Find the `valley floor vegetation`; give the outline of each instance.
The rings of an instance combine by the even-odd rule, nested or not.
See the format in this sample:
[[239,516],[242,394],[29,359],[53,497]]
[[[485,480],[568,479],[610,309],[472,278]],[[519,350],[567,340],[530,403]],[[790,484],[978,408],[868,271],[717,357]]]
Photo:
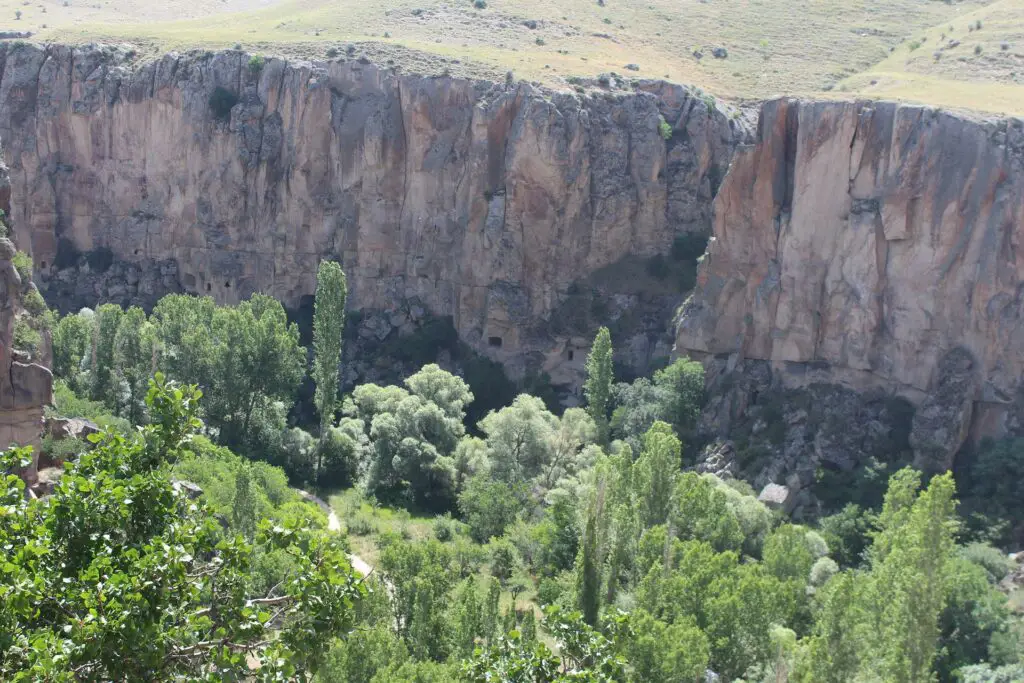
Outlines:
[[[318,278],[311,355],[278,302],[260,294],[235,306],[218,306],[210,299],[173,294],[150,313],[109,304],[58,319],[52,329],[57,414],[93,418],[104,430],[85,441],[47,442],[43,450],[60,453],[66,469],[51,496],[27,502],[20,479],[9,474],[0,495],[0,680],[314,680],[337,683],[618,681],[625,682],[1004,682],[1024,680],[1020,596],[998,588],[1014,567],[999,543],[1022,517],[1012,477],[1022,459],[1016,441],[987,445],[970,477],[961,477],[962,506],[953,473],[929,478],[907,467],[890,473],[875,508],[845,505],[829,516],[798,525],[759,502],[748,484],[693,471],[704,385],[703,367],[684,358],[633,384],[614,384],[611,335],[602,328],[588,356],[584,406],[556,411],[527,392],[476,421],[466,419],[475,393],[462,378],[430,363],[397,386],[359,385],[342,398],[338,388],[346,279],[337,264],[324,263]],[[315,487],[339,511],[344,533],[332,533],[322,510],[301,498],[291,486]],[[293,403],[303,381],[313,382],[316,422],[296,426]],[[0,468],[13,473],[29,453],[11,448]],[[374,564],[367,577],[352,569],[350,551]]]

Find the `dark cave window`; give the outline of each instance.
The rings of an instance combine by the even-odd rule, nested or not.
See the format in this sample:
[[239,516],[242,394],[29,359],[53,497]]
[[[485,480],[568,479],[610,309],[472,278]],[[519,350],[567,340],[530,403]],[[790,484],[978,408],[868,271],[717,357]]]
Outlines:
[[225,288],[230,288],[231,286],[230,282],[228,281],[229,282],[225,282]]
[[491,336],[488,340],[489,345],[492,347],[499,348],[503,346],[503,341],[501,337]]
[[210,283],[207,283],[205,287],[206,291],[206,292],[210,292],[212,288]]
[[41,261],[40,265],[41,269],[46,269],[47,267],[47,262],[45,261]]
[[575,353],[573,349],[569,349],[568,352],[568,359],[569,361],[573,361],[575,356]]

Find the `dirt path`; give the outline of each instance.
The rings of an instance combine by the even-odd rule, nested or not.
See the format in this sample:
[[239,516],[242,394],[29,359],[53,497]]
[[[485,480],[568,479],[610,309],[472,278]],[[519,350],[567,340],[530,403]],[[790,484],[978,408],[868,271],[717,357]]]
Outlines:
[[[318,497],[308,492],[301,490],[297,490],[300,495],[307,501],[317,505],[328,515],[328,530],[341,533],[341,525],[340,520],[330,505]],[[349,558],[354,570],[366,577],[373,572],[373,567],[360,557],[354,554],[349,554]]]

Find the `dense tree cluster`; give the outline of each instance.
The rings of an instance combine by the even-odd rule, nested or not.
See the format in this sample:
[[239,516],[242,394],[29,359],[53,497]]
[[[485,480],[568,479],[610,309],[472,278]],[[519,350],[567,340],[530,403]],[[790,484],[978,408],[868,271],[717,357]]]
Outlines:
[[[960,516],[952,474],[925,479],[911,468],[895,471],[879,504],[847,505],[831,516],[798,524],[761,504],[746,483],[691,471],[687,459],[704,399],[703,367],[684,358],[630,384],[614,384],[612,336],[602,328],[588,358],[583,405],[558,411],[527,392],[473,420],[474,392],[465,379],[429,363],[398,386],[360,385],[342,398],[337,385],[346,284],[340,267],[327,263],[319,271],[311,371],[320,423],[307,432],[286,420],[309,359],[279,303],[259,295],[230,308],[196,297],[167,296],[150,315],[109,305],[60,319],[53,332],[60,409],[116,412],[111,431],[73,465],[49,504],[15,503],[17,485],[8,480],[13,517],[0,517],[0,531],[26,547],[0,583],[12,606],[0,619],[0,637],[19,644],[3,665],[23,676],[46,657],[56,672],[82,665],[99,677],[204,677],[242,671],[246,653],[263,661],[279,654],[283,669],[327,681],[382,683],[402,681],[574,681],[658,682],[700,681],[711,670],[725,681],[1015,681],[1021,670],[1021,625],[997,585],[1009,571],[1005,554],[985,542],[1012,539],[1020,501],[1013,498],[1017,480],[992,482],[989,472],[1016,473],[1019,446],[988,443],[958,480],[973,497]],[[74,640],[80,627],[59,610],[42,611],[19,596],[52,589],[74,615],[90,610],[91,591],[107,580],[96,556],[133,580],[155,581],[149,562],[162,563],[183,603],[172,607],[149,597],[135,627],[159,634],[152,651],[124,654],[120,640]],[[358,488],[368,506],[388,505],[435,517],[430,538],[385,530],[374,533],[375,571],[361,582],[354,580],[319,511],[294,500],[287,482]],[[191,509],[170,483],[171,475],[196,482],[204,489],[202,504]],[[201,409],[194,393],[148,378],[156,371],[204,389]],[[370,535],[371,526],[357,516],[343,520],[352,535]],[[36,536],[23,540],[28,521],[53,516]],[[70,560],[64,543],[86,548],[81,560]],[[272,602],[287,595],[285,612],[259,608]],[[140,527],[133,515],[140,499],[148,504]],[[100,490],[112,503],[102,509],[91,506]],[[156,607],[170,610],[170,619],[153,624]],[[31,577],[44,570],[54,573],[37,585]],[[31,555],[34,542],[47,549],[40,559]],[[81,528],[67,525],[76,514],[84,515]],[[214,570],[226,583],[204,579]]]
[[[239,680],[258,667],[261,680],[300,679],[319,670],[332,639],[352,628],[363,589],[335,537],[309,529],[310,512],[285,506],[286,490],[273,486],[274,473],[265,471],[269,486],[257,485],[241,463],[228,463],[238,469],[232,500],[235,524],[218,524],[209,507],[192,500],[171,475],[177,462],[186,470],[203,448],[193,443],[198,421],[198,389],[167,384],[158,376],[144,398],[152,423],[137,432],[95,434],[92,448],[69,465],[53,493],[45,500],[27,500],[21,478],[7,474],[0,490],[0,545],[5,551],[0,567],[0,678],[7,681],[129,680]],[[28,457],[28,449],[12,449],[1,454],[0,471],[16,470]]]

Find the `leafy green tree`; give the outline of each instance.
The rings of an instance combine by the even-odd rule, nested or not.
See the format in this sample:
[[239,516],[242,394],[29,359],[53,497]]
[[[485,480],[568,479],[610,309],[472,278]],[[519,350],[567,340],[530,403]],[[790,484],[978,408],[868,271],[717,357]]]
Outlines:
[[706,540],[719,550],[739,549],[742,545],[744,538],[736,516],[728,504],[727,498],[710,479],[688,471],[679,478],[673,496],[672,510],[670,520],[679,537],[683,539]]
[[867,623],[863,596],[868,587],[868,577],[863,572],[845,571],[837,574],[817,592],[818,609],[811,635],[801,641],[797,650],[793,679],[802,683],[847,683],[855,680],[861,665],[861,654],[871,655],[866,649],[864,628]]
[[[27,500],[19,477],[5,476],[2,492],[4,515],[0,517],[0,545],[8,549],[0,569],[0,678],[10,681],[69,680],[236,680],[252,675],[247,656],[260,663],[260,677],[299,680],[318,670],[331,638],[352,628],[354,607],[364,593],[336,539],[307,531],[291,521],[261,527],[253,547],[240,538],[226,539],[208,511],[172,484],[167,465],[180,457],[201,423],[197,419],[199,391],[167,383],[158,375],[146,397],[153,424],[129,435],[110,432],[94,438],[94,448],[69,465],[48,501]],[[295,559],[294,572],[268,594],[250,594],[253,554],[274,548],[286,550]],[[17,468],[29,451],[15,449],[0,455],[0,472]]]
[[448,639],[443,630],[443,617],[447,594],[454,584],[453,558],[451,550],[442,543],[433,540],[416,543],[398,541],[388,544],[381,552],[379,566],[388,589],[392,610],[391,620],[412,651],[419,655],[428,651],[432,656],[444,650]]
[[316,386],[314,401],[320,416],[321,448],[318,453],[317,471],[318,477],[322,466],[324,440],[333,421],[338,399],[339,367],[341,359],[346,308],[347,288],[346,278],[339,263],[323,260],[319,265],[314,306],[313,335],[314,358],[312,375]]
[[643,451],[633,467],[634,471],[632,479],[635,490],[635,499],[639,501],[641,522],[646,527],[664,524],[668,519],[672,506],[672,498],[681,468],[681,443],[667,423],[658,421],[654,423],[645,436]]
[[939,621],[941,634],[938,647],[935,668],[941,680],[954,680],[956,672],[961,668],[977,662],[985,661],[1001,664],[1014,663],[1004,660],[994,639],[1010,636],[1010,622],[1006,596],[992,585],[985,569],[961,557],[952,559],[947,581],[948,599]]
[[257,523],[257,505],[249,473],[246,469],[241,469],[236,476],[236,485],[232,508],[232,521],[235,527],[239,529],[247,539],[251,539],[254,535]]
[[524,493],[501,481],[492,480],[485,475],[479,475],[468,480],[458,499],[459,508],[469,528],[470,537],[479,543],[484,543],[493,537],[501,537],[524,508]]
[[610,332],[606,327],[601,327],[596,336],[586,364],[587,376],[584,386],[584,393],[587,403],[587,409],[597,428],[598,443],[605,446],[609,440],[609,424],[608,415],[610,408],[613,377],[613,356]]
[[842,567],[855,567],[861,563],[864,553],[870,544],[870,534],[874,515],[855,504],[848,504],[835,514],[821,519],[819,525],[833,556]]
[[553,456],[552,444],[559,429],[559,419],[548,411],[542,400],[523,393],[516,398],[512,405],[487,415],[478,425],[484,434],[491,461],[490,469],[493,477],[511,484],[526,482],[538,476],[551,461]]
[[580,613],[564,613],[556,607],[549,607],[546,611],[545,625],[558,644],[559,656],[555,656],[544,643],[526,640],[517,630],[507,633],[488,648],[477,650],[472,660],[464,664],[463,673],[468,683],[488,683],[499,680],[516,683],[624,683],[626,679],[626,661],[617,653],[628,627],[624,622],[606,624],[603,630],[611,635],[611,639],[588,626]]
[[816,558],[808,546],[806,528],[784,523],[769,535],[764,545],[763,560],[766,570],[781,580],[794,580],[804,584],[807,580]]
[[52,335],[53,357],[53,372],[55,377],[65,380],[74,391],[84,390],[80,380],[83,363],[90,355],[92,330],[90,321],[85,315],[73,314],[62,317],[54,327]]
[[601,514],[603,492],[599,491],[587,513],[586,524],[578,556],[577,602],[583,616],[583,621],[590,626],[597,626],[601,602],[601,576],[602,560],[600,556],[601,546],[598,534],[598,520]]
[[552,504],[544,510],[544,517],[534,529],[533,534],[538,543],[537,568],[542,575],[553,576],[572,567],[578,552],[580,536],[579,525],[572,501],[566,496],[558,496]]
[[114,377],[120,389],[117,393],[117,402],[118,412],[134,424],[142,424],[145,420],[145,397],[149,380],[156,371],[157,341],[155,329],[147,320],[144,311],[138,307],[130,307],[121,317],[114,339],[113,365]]
[[404,642],[384,622],[366,625],[351,632],[345,639],[337,641],[327,656],[324,664],[318,673],[317,680],[323,683],[370,683],[376,680],[377,672],[386,672],[390,669],[401,667],[409,660],[408,650]]
[[700,363],[684,359],[679,359],[666,368],[655,373],[652,379],[640,378],[630,384],[619,384],[615,389],[617,407],[612,416],[611,424],[613,432],[637,450],[641,449],[643,436],[657,420],[669,423],[681,438],[688,438],[695,425],[703,404],[704,390],[704,370]]
[[364,426],[361,421],[350,418],[343,418],[339,427],[329,427],[327,431],[321,438],[318,449],[319,464],[317,472],[317,483],[322,487],[343,487],[353,485],[358,479],[361,466],[366,459],[369,448],[369,441],[364,431]]
[[680,681],[697,681],[707,669],[710,656],[710,646],[704,633],[692,622],[681,622],[670,625],[656,619],[644,611],[632,613],[630,620],[632,634],[627,646],[628,660],[633,669],[630,680],[639,683],[674,683]]
[[261,405],[277,400],[290,404],[304,374],[305,352],[299,345],[299,334],[296,324],[288,324],[285,312],[280,303],[267,296],[257,294],[233,308],[218,308],[214,312],[211,324],[214,341],[211,376],[207,383],[210,402],[210,419],[221,429],[223,443],[234,445],[247,443],[253,416]]
[[1024,541],[1024,438],[1006,438],[1000,440],[983,442],[976,456],[967,460],[966,465],[958,474],[958,486],[963,494],[961,510],[971,531],[979,538],[990,540],[1000,545],[1012,544],[1019,545]]
[[490,543],[491,561],[491,575],[504,584],[511,578],[520,563],[520,559],[514,545],[506,539],[495,539]]
[[405,497],[409,503],[439,512],[450,510],[455,502],[456,462],[453,456],[464,433],[464,407],[474,399],[465,382],[435,365],[428,365],[405,381],[411,392],[398,387],[381,387],[374,385],[363,385],[355,389],[345,407],[346,414],[362,421],[367,428],[371,449],[366,478],[366,487],[380,498],[399,499]]
[[452,646],[453,652],[462,657],[469,657],[474,651],[476,638],[483,635],[483,606],[478,593],[476,581],[472,578],[462,581],[456,594],[450,614]]
[[199,297],[188,295],[171,294],[162,297],[154,308],[151,319],[157,329],[161,347],[160,366],[167,375],[179,381],[206,387],[209,393],[210,385],[219,378],[213,377],[214,347],[217,342],[212,331],[213,316],[217,307],[211,297]]
[[102,401],[111,409],[117,408],[114,369],[115,340],[123,312],[122,308],[115,304],[103,304],[96,309],[94,317],[92,339],[90,398],[95,401]]
[[919,495],[920,475],[910,470],[904,470],[893,476],[880,517],[880,531],[872,547],[872,572],[877,639],[874,662],[883,678],[897,682],[915,683],[930,680],[940,636],[939,619],[948,599],[948,579],[955,550],[953,537],[956,530],[954,484],[950,473],[934,478],[927,489]]

